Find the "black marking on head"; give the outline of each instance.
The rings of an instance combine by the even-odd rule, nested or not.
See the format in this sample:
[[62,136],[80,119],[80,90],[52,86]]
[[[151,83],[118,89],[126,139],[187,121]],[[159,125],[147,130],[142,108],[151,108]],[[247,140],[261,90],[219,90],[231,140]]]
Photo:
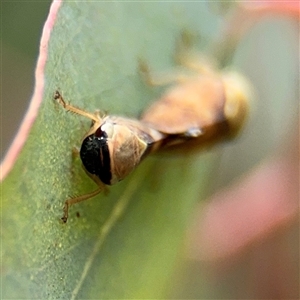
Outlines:
[[110,185],[112,176],[111,172],[111,168],[109,150],[107,142],[107,136],[106,132],[102,131],[100,126],[95,133],[85,138],[82,144],[80,151],[80,156],[83,164],[85,168],[89,173],[97,175],[104,184]]

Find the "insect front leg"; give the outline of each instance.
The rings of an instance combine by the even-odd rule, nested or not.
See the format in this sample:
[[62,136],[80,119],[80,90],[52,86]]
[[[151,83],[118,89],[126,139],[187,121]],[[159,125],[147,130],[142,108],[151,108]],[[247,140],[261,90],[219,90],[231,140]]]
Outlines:
[[93,121],[99,123],[97,122],[101,121],[100,114],[98,113],[92,114],[94,113],[90,113],[84,110],[69,104],[65,102],[65,101],[59,91],[56,91],[54,95],[54,100],[55,100],[66,110],[72,112],[76,114],[81,115],[90,119]]
[[74,159],[80,156],[80,148],[76,146],[73,146],[72,149],[72,158],[74,158]]
[[98,189],[90,193],[73,198],[70,198],[66,200],[63,208],[63,217],[61,218],[64,223],[66,223],[67,222],[69,209],[71,205],[84,201],[95,196],[101,192],[102,190],[102,188],[100,186]]
[[80,202],[85,201],[97,195],[101,192],[104,192],[105,195],[107,195],[109,190],[108,189],[107,185],[104,184],[96,175],[92,174],[91,174],[84,169],[87,175],[98,185],[98,189],[86,194],[72,198],[67,199],[65,202],[63,209],[63,217],[61,218],[64,223],[66,223],[68,218],[68,214],[70,206]]

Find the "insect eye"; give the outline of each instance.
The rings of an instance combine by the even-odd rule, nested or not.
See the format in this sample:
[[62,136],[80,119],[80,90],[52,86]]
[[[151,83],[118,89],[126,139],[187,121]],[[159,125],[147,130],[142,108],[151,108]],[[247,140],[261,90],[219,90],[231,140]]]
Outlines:
[[[101,125],[96,132],[99,130],[100,130],[102,135],[105,134],[105,137],[108,138],[112,138],[114,131],[114,125],[110,123],[105,123]],[[96,135],[97,137],[97,134]]]
[[107,138],[107,136],[106,132],[102,130],[102,126],[101,126],[95,131],[94,136],[98,138]]
[[83,164],[85,168],[88,172],[92,174],[97,175],[104,184],[110,184],[111,180],[110,156],[109,151],[107,140],[107,136],[106,132],[102,131],[100,126],[95,133],[87,137],[83,140],[82,145],[80,151],[80,156]]

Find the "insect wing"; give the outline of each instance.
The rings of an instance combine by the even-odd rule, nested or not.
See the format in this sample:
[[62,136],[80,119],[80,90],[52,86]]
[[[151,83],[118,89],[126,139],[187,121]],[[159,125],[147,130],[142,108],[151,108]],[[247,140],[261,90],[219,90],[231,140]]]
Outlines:
[[221,79],[214,77],[200,77],[194,80],[172,88],[159,100],[151,105],[144,113],[140,119],[149,124],[154,128],[162,132],[169,134],[182,134],[189,131],[190,129],[197,128],[201,129],[206,128],[218,122],[222,121],[223,117],[224,97],[224,89]]

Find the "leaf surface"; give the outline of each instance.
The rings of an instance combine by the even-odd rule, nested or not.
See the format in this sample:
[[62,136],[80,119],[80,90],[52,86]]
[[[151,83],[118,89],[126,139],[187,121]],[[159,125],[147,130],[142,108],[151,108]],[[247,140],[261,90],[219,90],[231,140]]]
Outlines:
[[110,188],[109,195],[100,194],[93,199],[71,207],[68,223],[64,225],[60,221],[64,201],[67,197],[88,192],[95,189],[95,185],[82,170],[80,160],[72,156],[72,146],[80,146],[81,138],[89,127],[89,121],[66,112],[53,101],[54,91],[59,89],[67,101],[89,111],[101,110],[110,114],[136,117],[161,93],[161,89],[146,87],[137,73],[137,62],[140,57],[145,58],[154,69],[163,70],[171,68],[175,41],[182,30],[200,28],[207,36],[216,29],[217,19],[209,14],[203,3],[147,2],[64,2],[59,8],[47,47],[47,54],[41,46],[41,56],[46,55],[46,63],[43,73],[37,72],[37,85],[44,79],[42,89],[43,99],[36,119],[24,146],[11,172],[1,185],[2,195],[2,298],[82,298],[87,299],[112,298],[163,298],[182,247],[185,229],[196,202],[204,195],[211,170],[215,162],[215,155],[207,153],[184,156],[157,155],[147,158],[136,171],[122,182]]

